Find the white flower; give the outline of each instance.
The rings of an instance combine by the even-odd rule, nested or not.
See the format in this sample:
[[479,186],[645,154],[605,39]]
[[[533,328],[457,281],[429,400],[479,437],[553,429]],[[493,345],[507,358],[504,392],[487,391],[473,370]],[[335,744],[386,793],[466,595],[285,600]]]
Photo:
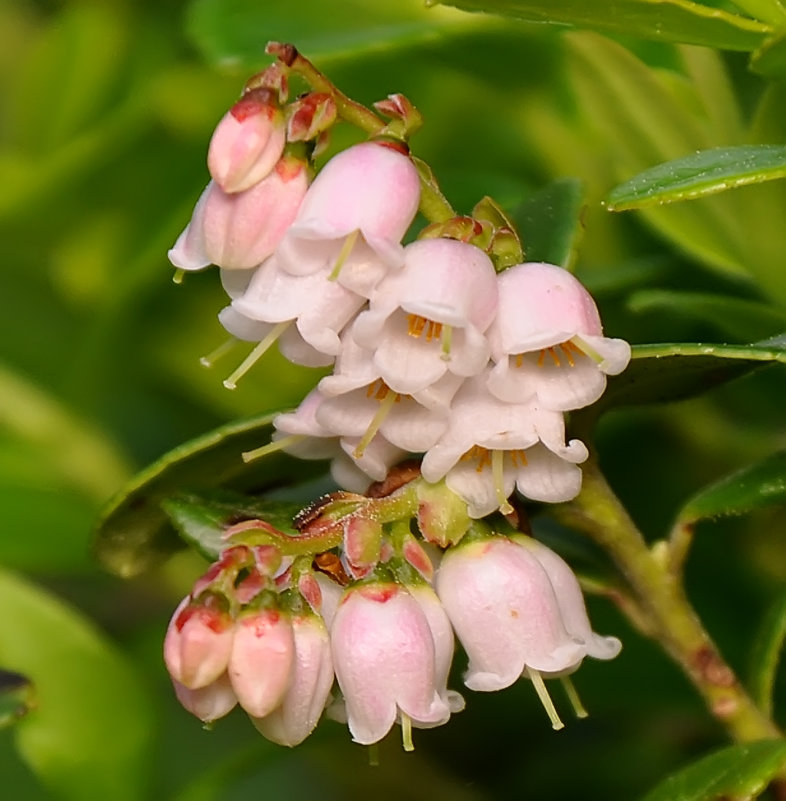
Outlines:
[[496,275],[490,259],[476,246],[449,239],[425,239],[405,246],[403,269],[386,275],[372,296],[369,309],[360,314],[350,333],[357,343],[371,351],[371,357],[380,376],[394,391],[410,394],[423,390],[449,372],[464,377],[477,374],[485,367],[489,357],[489,347],[483,333],[492,321],[497,303]]
[[496,317],[488,332],[495,366],[489,376],[489,390],[503,401],[518,402],[534,396],[544,407],[560,411],[580,408],[595,402],[602,394],[606,385],[606,376],[622,373],[630,358],[630,345],[623,340],[604,337],[596,305],[587,290],[567,271],[551,264],[527,263],[509,268],[498,276],[499,305]]
[[407,156],[384,144],[366,142],[346,149],[332,158],[315,178],[291,227],[282,241],[279,252],[283,269],[300,276],[323,270],[349,289],[367,297],[388,269],[401,266],[403,259],[403,249],[400,243],[419,206],[420,184],[417,170]]
[[421,467],[423,477],[432,484],[445,477],[448,487],[467,501],[470,517],[481,518],[498,508],[507,509],[507,499],[515,487],[525,496],[533,500],[548,502],[561,502],[576,496],[581,486],[581,471],[576,465],[587,458],[588,452],[583,443],[575,439],[566,444],[563,414],[539,407],[536,403],[505,403],[489,394],[484,374],[465,382],[452,401],[449,428],[436,444],[426,452]]
[[354,740],[363,744],[376,743],[385,736],[398,717],[413,724],[438,725],[447,721],[450,715],[450,706],[439,694],[435,669],[435,647],[428,621],[420,606],[410,594],[395,584],[362,584],[347,591],[336,613],[331,629],[334,667],[337,679],[345,700],[348,724]]
[[193,690],[173,679],[173,686],[177,699],[185,709],[206,723],[214,721],[227,715],[237,704],[237,699],[228,678],[228,674],[224,673],[209,685]]

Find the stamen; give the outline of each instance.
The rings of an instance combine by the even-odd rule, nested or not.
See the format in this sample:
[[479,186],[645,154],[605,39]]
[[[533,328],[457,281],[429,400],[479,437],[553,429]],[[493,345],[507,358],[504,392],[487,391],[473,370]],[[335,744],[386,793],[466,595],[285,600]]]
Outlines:
[[442,328],[441,338],[442,344],[442,350],[441,359],[448,362],[451,358],[452,336],[452,325],[445,324]]
[[505,452],[501,450],[491,450],[492,477],[496,496],[499,503],[499,509],[502,514],[509,514],[514,511],[512,506],[509,502],[504,488],[504,458]]
[[553,729],[558,730],[564,728],[564,724],[559,717],[541,675],[538,671],[526,666],[525,671],[530,679],[549,718]]
[[353,452],[354,458],[358,459],[362,457],[366,449],[376,434],[395,403],[399,397],[398,393],[391,392],[387,386],[383,381],[384,394],[380,395],[381,390],[377,393],[377,397],[380,401],[380,405],[370,423],[368,428]]
[[556,366],[561,366],[561,363],[553,347],[549,347],[547,350],[554,362]]
[[575,367],[575,361],[571,352],[570,343],[562,343],[559,347],[562,351],[568,362],[570,367]]
[[[521,368],[523,364],[524,358],[524,353],[517,353],[515,359],[515,368]],[[542,366],[540,358],[537,366]]]
[[237,382],[263,355],[281,335],[284,331],[293,321],[288,320],[277,324],[273,327],[266,337],[259,342],[244,361],[240,365],[223,383],[224,387],[233,390],[236,388]]
[[537,365],[540,369],[544,366],[545,358],[545,350],[541,349],[539,357],[537,361]]
[[576,335],[568,341],[575,346],[578,350],[590,358],[598,364],[602,363],[604,361],[604,357],[588,343],[583,340],[580,336]]
[[241,341],[235,337],[230,337],[209,353],[199,359],[199,363],[206,368],[212,368],[217,361],[227,354]]
[[577,691],[570,677],[568,676],[562,676],[560,681],[576,716],[581,719],[588,717],[588,713],[586,709],[583,705],[580,699]]
[[338,278],[340,271],[350,254],[357,240],[360,231],[356,229],[347,236],[342,245],[332,270],[328,277],[328,280],[334,281]]
[[179,285],[183,283],[184,276],[185,274],[185,270],[181,268],[176,268],[173,274],[172,279],[173,283]]
[[521,449],[516,449],[509,451],[511,459],[513,466],[518,467],[525,467],[527,464],[527,460],[525,450]]
[[412,738],[412,722],[410,717],[402,711],[400,714],[401,716],[402,740],[404,751],[409,752],[414,751],[414,744]]
[[306,435],[298,434],[293,434],[274,440],[267,444],[253,450],[241,453],[242,460],[247,463],[277,451],[282,450],[306,438]]
[[420,337],[427,322],[425,318],[414,314],[408,314],[408,336]]

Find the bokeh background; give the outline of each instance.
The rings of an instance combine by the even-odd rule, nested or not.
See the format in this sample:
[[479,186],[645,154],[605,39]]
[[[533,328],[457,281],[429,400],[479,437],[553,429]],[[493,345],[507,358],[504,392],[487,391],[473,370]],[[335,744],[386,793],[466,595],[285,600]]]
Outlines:
[[[467,692],[467,710],[441,729],[416,733],[416,752],[404,755],[394,733],[382,746],[379,768],[341,725],[325,721],[304,745],[291,751],[266,743],[238,711],[207,731],[176,704],[160,656],[160,644],[170,613],[205,563],[185,551],[143,575],[126,581],[104,571],[90,549],[99,510],[134,473],[178,444],[235,418],[296,405],[317,375],[270,354],[231,393],[221,386],[225,365],[205,371],[197,360],[224,339],[215,315],[225,303],[215,271],[191,275],[176,287],[166,256],[207,179],[205,156],[211,130],[252,73],[265,65],[266,40],[292,41],[350,95],[367,104],[397,90],[410,96],[427,120],[412,149],[431,164],[456,208],[467,211],[487,193],[525,220],[560,204],[575,211],[570,234],[577,274],[595,291],[609,335],[645,342],[754,342],[786,331],[785,191],[779,182],[640,213],[609,215],[600,202],[615,184],[654,164],[708,147],[784,140],[784,87],[750,73],[745,54],[505,20],[402,0],[266,3],[261,0],[0,0],[0,667],[31,679],[33,707],[25,717],[0,729],[0,795],[12,801],[323,799],[626,799],[641,796],[668,772],[727,740],[678,670],[604,599],[589,599],[596,630],[623,638],[624,653],[610,664],[587,664],[575,678],[591,717],[554,734],[528,685],[489,695]],[[687,401],[614,411],[601,420],[597,445],[611,481],[648,538],[663,537],[682,502],[706,483],[786,446],[784,371],[771,367]],[[688,567],[688,592],[733,666],[745,675],[754,627],[786,582],[785,511],[777,506],[740,519],[701,524]],[[604,557],[544,520],[537,529],[588,572],[604,573]],[[20,694],[5,693],[0,720],[10,719]]]

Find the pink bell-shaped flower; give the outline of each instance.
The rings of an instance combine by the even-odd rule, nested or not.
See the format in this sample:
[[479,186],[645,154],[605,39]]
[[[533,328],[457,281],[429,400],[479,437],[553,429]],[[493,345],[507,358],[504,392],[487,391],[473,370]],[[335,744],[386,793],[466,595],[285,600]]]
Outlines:
[[263,718],[280,705],[291,683],[295,657],[293,631],[289,616],[275,608],[244,612],[237,620],[235,637],[227,668],[230,681],[239,703],[251,717]]
[[173,684],[176,696],[184,708],[201,720],[206,723],[212,722],[225,716],[237,705],[237,698],[226,673],[223,673],[220,677],[207,686],[193,690],[188,688],[173,679]]
[[452,401],[449,428],[436,444],[426,452],[421,467],[423,478],[433,483],[445,478],[448,487],[467,502],[471,518],[481,518],[498,508],[508,511],[507,500],[515,486],[525,497],[542,502],[561,502],[575,497],[581,487],[581,472],[577,465],[588,457],[587,449],[581,441],[573,439],[566,444],[563,414],[542,408],[532,402],[515,404],[501,401],[490,394],[483,374],[464,383]]
[[328,700],[334,677],[329,636],[324,623],[320,617],[306,614],[302,615],[294,614],[291,621],[294,638],[294,663],[291,681],[280,705],[263,718],[252,718],[253,725],[268,739],[279,744],[292,747],[305,740],[317,725]]
[[403,248],[400,243],[419,206],[420,183],[417,171],[408,156],[385,144],[366,142],[351,147],[337,154],[321,170],[310,187],[294,222],[281,243],[279,252],[282,268],[299,276],[322,271],[356,293],[368,297],[388,269],[400,267],[403,262]]
[[461,544],[447,550],[436,574],[436,591],[469,658],[465,684],[472,690],[495,691],[510,686],[529,668],[537,672],[557,673],[579,662],[585,652],[583,643],[566,629],[560,605],[546,571],[531,553],[507,538],[495,537],[490,539]]
[[247,269],[256,267],[274,252],[296,215],[308,186],[308,174],[305,164],[296,158],[285,156],[265,178],[243,192],[228,194],[215,182],[210,182],[197,203],[191,220],[168,254],[172,265],[184,270],[199,270],[212,263],[227,269]]
[[164,660],[172,679],[190,690],[198,690],[211,684],[225,671],[233,645],[235,630],[234,622],[228,613],[222,610],[214,596],[207,596],[204,600],[194,601],[189,596],[183,600],[176,610],[169,624],[164,640]]
[[360,314],[350,333],[359,345],[369,350],[380,377],[395,391],[408,394],[423,390],[449,372],[462,377],[476,375],[487,365],[490,350],[483,333],[492,321],[497,304],[497,280],[493,265],[485,253],[473,245],[449,239],[424,239],[405,246],[403,269],[387,274],[372,296],[369,309]]
[[393,583],[369,583],[350,588],[345,595],[335,615],[331,629],[333,660],[337,679],[345,700],[347,721],[354,740],[362,744],[370,744],[380,741],[388,732],[399,717],[404,725],[438,725],[447,721],[450,715],[450,704],[441,696],[437,684],[435,646],[428,620],[417,601],[404,589]]
[[259,88],[248,92],[232,107],[217,125],[210,142],[207,161],[211,176],[224,192],[235,193],[245,191],[267,177],[282,155],[286,140],[286,129],[284,115],[278,106],[273,92],[269,89]]
[[510,267],[498,276],[499,304],[496,317],[488,332],[495,366],[489,375],[488,384],[491,392],[503,401],[520,402],[534,396],[542,407],[559,411],[581,408],[594,402],[602,395],[606,385],[606,375],[616,375],[624,370],[630,359],[630,345],[623,340],[603,337],[601,321],[594,300],[577,279],[564,269],[550,264],[528,263]]

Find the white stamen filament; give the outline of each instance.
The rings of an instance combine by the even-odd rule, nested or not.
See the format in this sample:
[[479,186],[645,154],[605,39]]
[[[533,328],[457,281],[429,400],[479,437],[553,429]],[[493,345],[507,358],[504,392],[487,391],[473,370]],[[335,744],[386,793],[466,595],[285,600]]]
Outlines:
[[328,280],[334,281],[338,278],[340,271],[350,254],[356,242],[360,232],[356,229],[347,236],[342,245],[332,270],[328,277]]
[[265,445],[247,452],[242,452],[241,457],[244,462],[247,463],[277,451],[282,450],[304,439],[307,435],[297,434],[293,434],[276,439]]
[[380,760],[379,747],[377,743],[373,743],[368,746],[367,750],[369,761],[369,766],[374,767],[378,767],[380,764]]
[[173,283],[179,285],[183,283],[184,276],[185,274],[185,270],[181,268],[176,268],[173,274],[172,279]]
[[448,362],[451,358],[452,336],[452,325],[444,324],[442,328],[441,343],[442,341],[442,350],[441,359]]
[[199,359],[199,363],[206,368],[212,368],[216,362],[231,351],[240,341],[240,340],[235,337],[230,337],[209,353]]
[[353,452],[353,456],[358,459],[362,457],[366,449],[377,432],[399,397],[397,393],[389,391],[380,400],[380,404],[369,425],[365,433],[356,447]]
[[491,454],[492,470],[492,478],[497,499],[500,505],[499,507],[501,514],[511,514],[514,510],[507,498],[504,487],[504,460],[505,452],[500,450],[492,450]]
[[409,752],[414,751],[414,744],[412,738],[412,722],[410,717],[406,713],[401,712],[402,743],[404,751]]
[[604,361],[604,357],[596,350],[579,336],[577,335],[568,340],[574,345],[583,353],[598,364],[602,363]]
[[239,366],[223,383],[225,388],[233,390],[236,388],[237,382],[264,354],[274,343],[281,335],[284,331],[293,321],[287,320],[274,326],[268,334],[260,341],[246,358]]
[[581,719],[588,717],[588,713],[586,709],[583,705],[580,699],[577,691],[572,681],[569,676],[562,676],[560,681],[577,718]]
[[529,667],[525,667],[525,671],[530,679],[543,706],[550,720],[553,730],[559,730],[564,728],[564,724],[559,717],[555,707],[539,671],[533,669]]

